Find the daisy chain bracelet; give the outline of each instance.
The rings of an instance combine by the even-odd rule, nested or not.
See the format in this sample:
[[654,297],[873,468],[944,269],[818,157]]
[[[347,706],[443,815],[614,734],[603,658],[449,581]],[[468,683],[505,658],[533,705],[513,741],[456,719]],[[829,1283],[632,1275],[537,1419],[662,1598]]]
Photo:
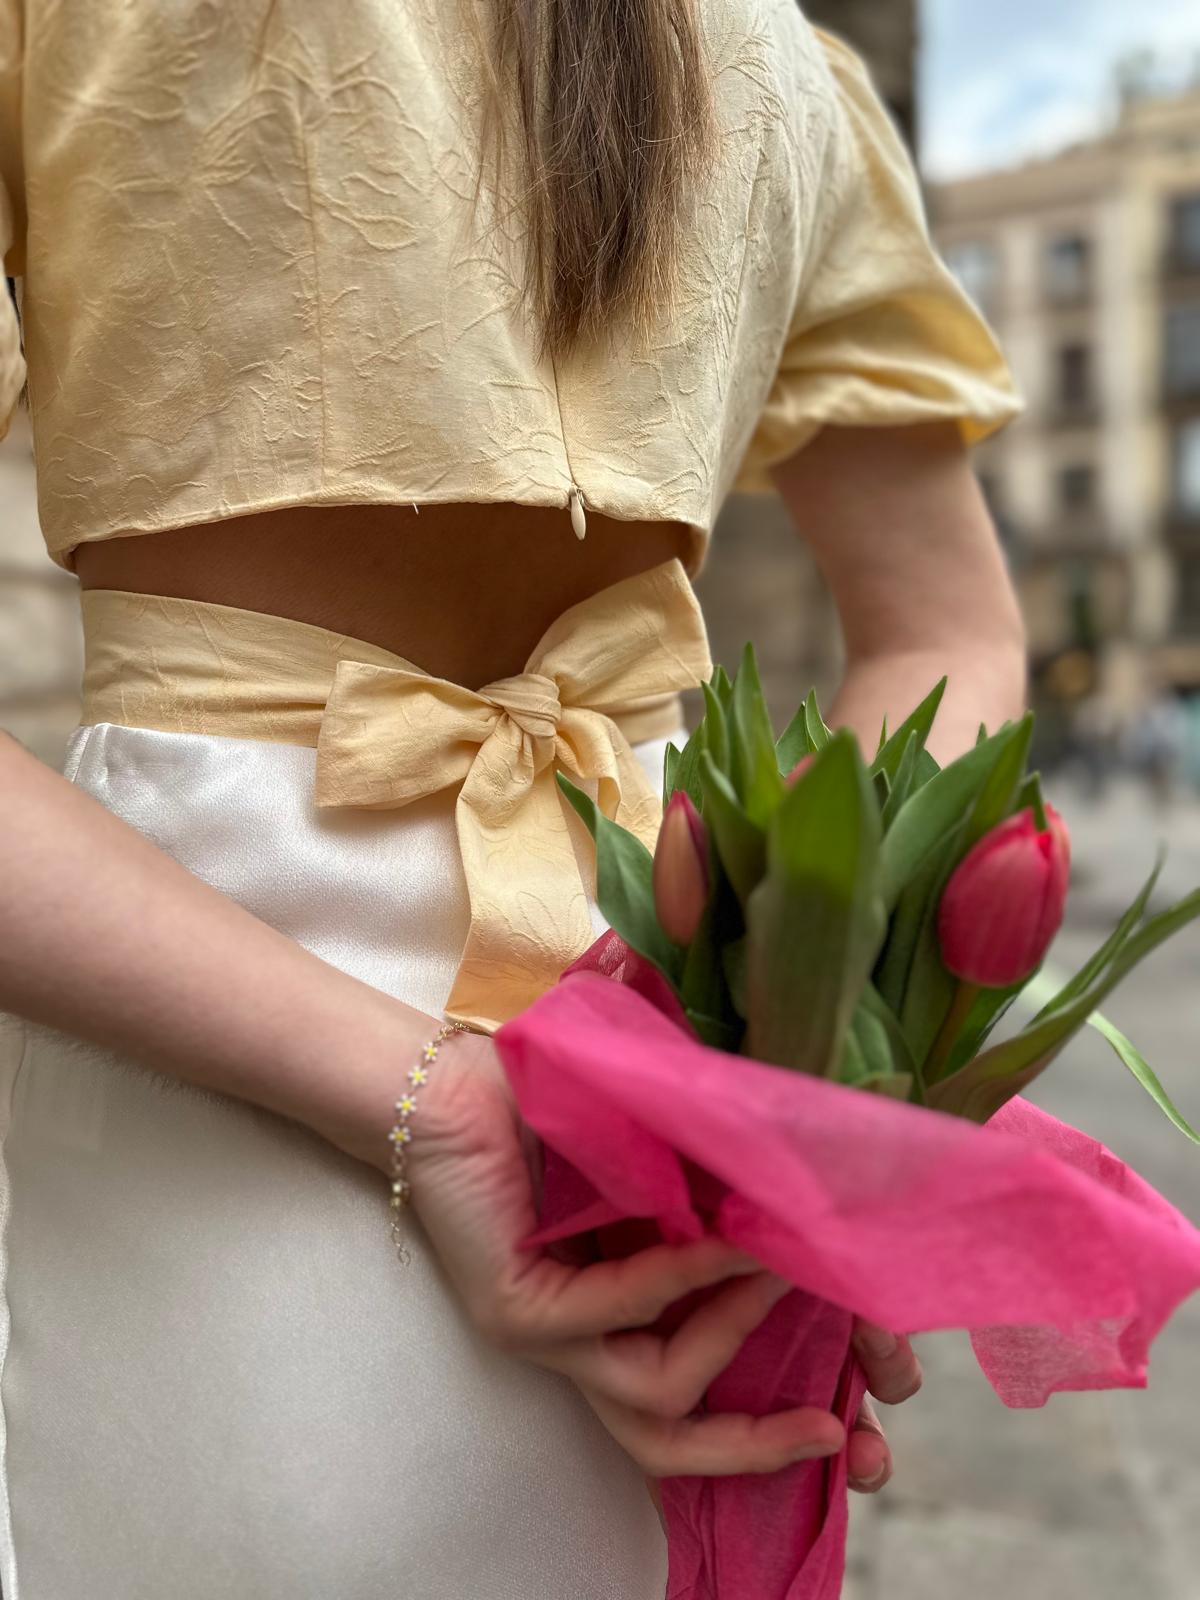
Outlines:
[[443,1025],[435,1036],[422,1047],[416,1064],[407,1073],[408,1087],[394,1104],[395,1121],[388,1134],[391,1153],[390,1165],[391,1187],[391,1234],[400,1262],[406,1265],[411,1258],[404,1236],[401,1214],[411,1201],[411,1184],[408,1177],[408,1149],[413,1137],[411,1122],[417,1110],[419,1092],[429,1081],[430,1071],[445,1041],[455,1034],[471,1031],[464,1023],[450,1022]]

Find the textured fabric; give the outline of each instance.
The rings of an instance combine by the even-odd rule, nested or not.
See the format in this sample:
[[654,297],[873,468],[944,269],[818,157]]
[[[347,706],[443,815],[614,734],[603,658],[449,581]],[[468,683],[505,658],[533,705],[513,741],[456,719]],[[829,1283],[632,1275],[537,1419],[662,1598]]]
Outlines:
[[611,586],[566,611],[545,633],[522,674],[473,691],[423,672],[386,651],[302,623],[209,604],[107,591],[83,592],[86,652],[84,720],[235,736],[281,738],[317,747],[315,802],[325,808],[396,809],[449,789],[457,793],[457,833],[471,901],[470,928],[447,1010],[456,1019],[490,1030],[534,1001],[587,946],[592,930],[588,907],[590,852],[577,853],[579,823],[557,787],[557,770],[591,786],[601,810],[653,846],[661,816],[661,797],[633,757],[630,741],[673,732],[680,724],[677,691],[698,686],[711,672],[702,617],[682,566],[675,560]]
[[[494,1353],[473,1334],[414,1221],[411,1266],[400,1267],[390,1244],[386,1180],[293,1124],[230,1099],[189,1088],[62,1036],[0,1019],[0,1132],[3,1138],[3,1492],[0,1496],[0,1583],[6,1600],[662,1600],[665,1582],[664,1538],[640,1475],[566,1380]],[[99,726],[76,734],[69,759],[77,782],[192,870],[328,961],[436,1016],[446,999],[469,918],[466,888],[458,862],[452,795],[443,793],[394,812],[320,811],[311,805],[317,752],[295,745]],[[638,748],[649,781],[659,781],[663,742]]]
[[[604,347],[549,360],[524,305],[518,174],[484,181],[476,210],[490,0],[238,0],[0,0],[0,163],[15,221],[2,237],[9,272],[25,273],[23,311],[43,529],[60,562],[80,541],[186,525],[292,504],[508,501],[565,508],[575,487],[588,507],[620,520],[674,520],[691,526],[694,570],[722,499],[745,462],[750,485],[827,421],[883,424],[955,417],[971,438],[1010,418],[1016,403],[995,342],[931,250],[909,162],[856,60],[805,23],[793,0],[699,0],[721,129],[720,155],[692,198],[683,231],[681,294],[646,340],[615,324]],[[11,308],[0,302],[0,414],[6,414],[20,381]]]

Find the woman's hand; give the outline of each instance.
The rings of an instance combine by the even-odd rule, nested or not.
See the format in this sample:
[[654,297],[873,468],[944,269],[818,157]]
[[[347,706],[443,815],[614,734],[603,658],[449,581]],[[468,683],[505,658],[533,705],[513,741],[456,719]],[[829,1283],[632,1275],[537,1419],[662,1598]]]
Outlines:
[[[853,1338],[855,1352],[866,1376],[869,1393],[885,1404],[898,1404],[916,1394],[922,1383],[921,1368],[908,1340],[860,1320],[856,1323]],[[869,1400],[864,1399],[848,1442],[849,1487],[861,1493],[876,1493],[890,1481],[893,1468],[892,1456],[883,1430]]]
[[[445,1269],[476,1326],[497,1346],[572,1378],[612,1435],[651,1477],[772,1472],[794,1462],[837,1453],[846,1444],[845,1429],[827,1412],[808,1407],[760,1418],[739,1415],[697,1416],[695,1412],[706,1390],[790,1287],[722,1241],[648,1248],[626,1259],[574,1267],[520,1248],[538,1222],[519,1115],[492,1041],[473,1034],[450,1039],[423,1094],[408,1161],[415,1206]],[[891,1462],[876,1423],[869,1433],[859,1422],[852,1439],[851,1472],[883,1483]],[[886,1399],[917,1386],[900,1358],[880,1359],[860,1347],[874,1392]],[[647,1331],[665,1309],[694,1290],[721,1287],[668,1338]]]

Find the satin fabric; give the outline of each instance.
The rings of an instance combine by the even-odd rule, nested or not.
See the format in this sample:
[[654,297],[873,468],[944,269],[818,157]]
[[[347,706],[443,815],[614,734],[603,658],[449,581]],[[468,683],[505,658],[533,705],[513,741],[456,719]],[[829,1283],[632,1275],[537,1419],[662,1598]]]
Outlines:
[[[190,525],[288,505],[510,502],[592,510],[621,521],[673,521],[690,528],[689,569],[698,568],[730,485],[765,486],[768,469],[830,422],[880,426],[952,419],[971,440],[998,428],[1019,409],[997,342],[931,245],[912,161],[858,59],[809,25],[793,0],[696,0],[717,124],[716,156],[690,186],[679,222],[679,283],[644,333],[613,315],[599,340],[548,352],[527,300],[524,141],[512,127],[499,165],[485,133],[497,59],[492,6],[443,0],[238,0],[0,0],[0,248],[8,275],[24,279],[22,330],[38,462],[41,524],[55,559],[68,566],[79,542]],[[0,293],[0,432],[24,375],[15,311]]]
[[662,813],[660,784],[648,782],[628,740],[670,733],[680,726],[678,690],[697,687],[711,672],[703,618],[681,563],[672,560],[608,587],[566,610],[545,632],[522,673],[472,690],[436,677],[378,647],[302,623],[207,603],[94,590],[83,594],[86,653],[84,720],[287,740],[317,746],[315,801],[322,808],[397,809],[449,788],[455,791],[457,832],[471,906],[465,949],[445,1008],[449,1016],[486,1031],[524,1010],[585,950],[593,935],[587,905],[594,855],[555,779],[558,769],[591,788],[603,813],[653,847]]
[[[389,1242],[385,1183],[297,1126],[232,1100],[186,1087],[96,1049],[8,1020],[0,1034],[0,1099],[4,1161],[3,1496],[0,1502],[0,1585],[7,1600],[662,1600],[666,1569],[664,1538],[640,1476],[567,1381],[494,1353],[467,1326],[416,1224],[411,1222],[412,1265],[400,1267]],[[67,774],[202,877],[337,966],[436,1015],[447,999],[470,915],[450,793],[415,800],[401,811],[321,810],[313,804],[317,751],[300,745],[98,724],[75,734]],[[665,743],[637,747],[648,780],[658,781]]]

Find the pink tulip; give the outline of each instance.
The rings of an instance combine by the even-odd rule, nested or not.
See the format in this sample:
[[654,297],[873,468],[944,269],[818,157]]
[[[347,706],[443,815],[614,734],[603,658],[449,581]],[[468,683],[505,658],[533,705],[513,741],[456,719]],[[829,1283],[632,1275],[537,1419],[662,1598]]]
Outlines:
[[811,765],[815,758],[814,754],[810,753],[802,757],[785,777],[785,786],[790,787],[801,778]]
[[977,843],[955,870],[940,901],[938,931],[943,963],[957,978],[979,987],[1005,988],[1028,977],[1040,963],[1062,921],[1070,864],[1069,836],[1060,815],[1046,805],[1047,830],[1039,831],[1031,809],[1006,819]]
[[705,826],[689,796],[684,791],[675,791],[664,814],[654,855],[652,883],[656,913],[663,931],[676,944],[687,945],[694,936],[707,903],[709,888],[708,846]]

